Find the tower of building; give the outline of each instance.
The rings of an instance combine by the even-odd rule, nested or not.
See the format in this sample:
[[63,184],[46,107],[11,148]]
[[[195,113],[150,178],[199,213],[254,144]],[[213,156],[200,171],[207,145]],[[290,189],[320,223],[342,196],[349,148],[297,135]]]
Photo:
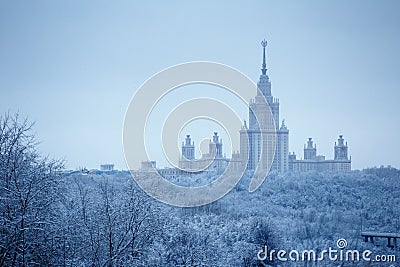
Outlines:
[[276,167],[279,172],[284,173],[282,172],[287,172],[289,169],[289,131],[286,125],[285,126],[285,121],[283,120],[280,128],[277,132],[277,146],[275,160],[276,158]]
[[348,147],[347,143],[348,142],[344,143],[343,135],[339,135],[339,140],[338,138],[337,144],[335,141],[334,152],[334,160],[348,160]]
[[271,89],[271,83],[267,74],[266,61],[266,49],[267,43],[264,39],[261,43],[263,49],[263,53],[261,73],[258,84],[258,89],[257,94],[254,99],[251,99],[249,106],[249,126],[245,125],[240,131],[241,151],[240,151],[242,160],[248,159],[247,169],[254,169],[259,165],[262,167],[268,165],[267,162],[272,162],[272,169],[280,172],[284,172],[288,170],[288,136],[289,132],[284,122],[279,128],[279,101],[272,96]]
[[185,141],[183,142],[182,143],[182,155],[183,159],[190,160],[194,160],[195,158],[195,153],[194,142],[191,141],[190,135],[186,135]]
[[316,146],[317,145],[313,144],[313,141],[311,137],[309,137],[307,143],[307,145],[304,145],[304,160],[311,160],[316,158],[317,152]]
[[215,131],[213,137],[212,142],[209,143],[209,152],[210,156],[218,158],[222,158],[222,139],[219,139],[218,133],[216,132]]
[[258,81],[257,85],[258,89],[257,94],[250,104],[249,115],[249,129],[264,129],[268,128],[268,125],[258,125],[256,118],[253,112],[256,112],[258,116],[261,120],[260,124],[269,123],[268,118],[264,118],[264,115],[270,114],[265,108],[264,102],[266,101],[272,113],[273,118],[275,126],[275,130],[278,131],[279,129],[279,100],[273,97],[271,91],[271,83],[267,74],[266,61],[266,51],[267,41],[263,40],[261,43],[263,48],[263,61],[261,70],[261,74]]

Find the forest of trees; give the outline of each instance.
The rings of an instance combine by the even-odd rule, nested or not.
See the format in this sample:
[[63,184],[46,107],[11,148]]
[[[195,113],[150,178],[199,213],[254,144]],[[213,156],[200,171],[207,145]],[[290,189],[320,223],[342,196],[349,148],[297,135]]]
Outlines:
[[[324,249],[335,246],[337,238],[345,238],[351,248],[363,249],[367,248],[376,253],[399,255],[397,251],[378,244],[365,243],[360,235],[360,230],[373,230],[387,232],[400,232],[400,171],[393,168],[374,168],[343,173],[292,173],[283,175],[271,174],[260,188],[252,194],[248,192],[249,177],[244,177],[230,193],[214,203],[196,208],[176,208],[157,202],[143,193],[128,173],[120,172],[109,174],[64,174],[63,162],[42,156],[37,150],[37,142],[32,134],[32,125],[25,119],[7,114],[0,119],[0,266],[269,266],[339,266],[338,262],[262,262],[257,259],[257,252],[265,246],[275,249]],[[390,263],[345,262],[340,266],[390,266]],[[209,177],[199,175],[195,177],[178,177],[177,182],[191,179],[200,183]]]

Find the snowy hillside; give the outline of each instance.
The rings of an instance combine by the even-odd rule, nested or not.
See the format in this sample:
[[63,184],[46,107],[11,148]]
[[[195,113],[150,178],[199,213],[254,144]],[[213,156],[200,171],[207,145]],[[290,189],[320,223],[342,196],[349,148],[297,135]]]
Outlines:
[[[143,229],[137,232],[139,247],[125,251],[116,256],[116,264],[118,257],[129,259],[132,264],[147,266],[255,266],[262,263],[257,258],[257,253],[266,243],[270,249],[307,249],[322,250],[331,247],[336,248],[336,241],[341,238],[347,239],[349,249],[369,249],[375,253],[398,255],[398,251],[385,247],[384,240],[376,245],[362,241],[360,230],[372,230],[384,232],[399,232],[400,198],[400,171],[392,168],[378,168],[335,174],[304,173],[283,175],[271,175],[258,190],[253,193],[247,191],[249,181],[245,177],[231,193],[218,201],[206,206],[195,208],[174,208],[155,202],[137,190],[130,176],[125,174],[83,176],[75,175],[67,177],[65,192],[70,207],[65,211],[68,215],[70,225],[79,225],[69,237],[77,236],[74,245],[81,248],[71,255],[71,260],[83,261],[87,264],[92,263],[93,253],[86,244],[90,244],[91,236],[89,228],[95,231],[99,266],[107,260],[107,231],[102,229],[111,228],[104,213],[108,210],[104,192],[109,190],[110,201],[109,206],[113,209],[115,242],[121,239],[119,231],[123,232],[129,219],[125,213],[135,205],[147,205],[141,207],[145,209],[144,217],[153,219],[143,222]],[[271,265],[293,266],[337,266],[337,262],[309,262],[305,263],[281,262],[275,261]],[[81,212],[82,194],[79,190],[84,191],[86,195],[87,207],[92,227],[85,227]],[[351,262],[342,266],[365,266],[365,262]],[[142,200],[128,200],[131,193]],[[385,266],[384,263],[374,263],[378,266]]]

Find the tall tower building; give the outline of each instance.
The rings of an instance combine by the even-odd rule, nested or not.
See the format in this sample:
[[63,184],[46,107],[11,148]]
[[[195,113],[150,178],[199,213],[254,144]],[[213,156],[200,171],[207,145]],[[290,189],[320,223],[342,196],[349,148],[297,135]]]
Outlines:
[[[272,169],[280,172],[284,172],[288,170],[288,146],[289,140],[288,136],[289,132],[283,121],[281,128],[279,125],[279,101],[271,95],[271,83],[267,74],[266,61],[266,49],[267,43],[264,39],[261,44],[263,48],[263,58],[260,78],[259,78],[257,95],[250,101],[249,110],[249,126],[244,125],[240,131],[241,151],[240,151],[242,160],[249,159],[247,168],[254,170],[258,164],[262,167],[267,165],[268,162],[273,162]],[[245,137],[247,132],[247,139]]]
[[[261,42],[263,49],[263,61],[261,70],[261,74],[257,85],[259,89],[257,95],[254,99],[250,104],[251,109],[249,109],[249,129],[258,129],[257,121],[253,112],[258,112],[258,115],[260,115],[262,121],[263,117],[269,113],[265,110],[261,110],[266,108],[263,104],[264,100],[259,99],[263,96],[267,103],[272,113],[273,118],[276,131],[280,130],[279,129],[279,100],[273,97],[271,93],[271,83],[269,77],[266,73],[267,72],[266,63],[266,49],[267,43],[265,40]],[[267,129],[268,125],[261,125],[261,128]],[[269,118],[265,118],[266,120]]]

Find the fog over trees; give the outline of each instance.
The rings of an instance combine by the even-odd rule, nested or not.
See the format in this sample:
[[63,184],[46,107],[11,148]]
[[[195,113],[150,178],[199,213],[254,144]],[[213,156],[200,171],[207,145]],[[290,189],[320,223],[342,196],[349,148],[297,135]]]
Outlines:
[[[231,192],[221,199],[211,204],[195,208],[176,208],[158,202],[147,196],[135,183],[129,173],[123,172],[92,174],[79,173],[65,174],[62,161],[47,158],[37,151],[37,142],[33,136],[32,125],[29,121],[17,115],[4,114],[0,120],[0,266],[216,266],[389,266],[394,263],[368,262],[297,262],[259,261],[256,253],[266,245],[271,249],[299,250],[308,249],[322,250],[336,247],[336,241],[340,238],[345,238],[350,249],[369,249],[375,254],[394,254],[399,256],[399,251],[385,246],[386,240],[377,240],[376,244],[365,243],[360,234],[360,230],[372,230],[384,232],[400,232],[400,171],[393,168],[374,168],[343,173],[292,173],[281,175],[272,173],[258,190],[252,193],[248,193],[249,177],[245,176]],[[208,174],[202,174],[195,177],[178,177],[171,182],[196,185],[210,178]]]

